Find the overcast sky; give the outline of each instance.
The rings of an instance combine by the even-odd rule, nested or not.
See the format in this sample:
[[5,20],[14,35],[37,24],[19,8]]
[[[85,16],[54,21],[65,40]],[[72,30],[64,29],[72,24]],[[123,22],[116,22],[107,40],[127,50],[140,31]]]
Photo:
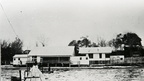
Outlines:
[[[15,31],[21,40],[22,39],[24,42],[24,47],[26,48],[30,48],[34,46],[41,36],[43,36],[48,39],[48,46],[67,46],[70,41],[74,39],[76,40],[80,38],[82,36],[89,36],[89,40],[90,39],[94,42],[96,41],[98,37],[101,37],[107,40],[109,40],[113,38],[115,38],[118,33],[130,32],[134,32],[138,34],[138,36],[143,40],[142,42],[144,46],[144,1],[142,0],[0,0],[0,2],[2,5],[4,9],[7,16],[11,22]],[[7,20],[3,10],[0,7],[0,35],[1,39],[12,40],[14,40],[15,36],[15,35],[10,25]]]

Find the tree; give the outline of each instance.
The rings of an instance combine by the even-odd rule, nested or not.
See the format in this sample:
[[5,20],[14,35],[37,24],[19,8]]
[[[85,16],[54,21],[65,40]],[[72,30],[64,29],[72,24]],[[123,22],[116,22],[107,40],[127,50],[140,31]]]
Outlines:
[[121,33],[117,35],[116,40],[115,42],[117,47],[121,47],[123,44],[125,48],[126,47],[131,47],[142,46],[141,43],[141,38],[135,33],[134,33],[129,32],[125,34],[121,34]]
[[74,40],[73,40],[67,45],[70,46],[74,46],[75,57],[76,56],[80,55],[79,54],[79,47],[78,43],[79,45],[78,41]]
[[142,47],[141,43],[141,39],[136,33],[128,32],[124,34],[121,34],[121,33],[117,35],[117,36],[113,42],[114,42],[114,46],[116,49],[121,48],[119,49],[124,49],[125,53],[125,56],[133,56],[135,52],[139,53],[139,55],[141,55],[140,50]]
[[86,37],[81,37],[81,40],[73,40],[67,45],[70,46],[74,46],[75,54],[75,56],[79,56],[79,47],[90,47],[91,45],[91,44],[90,40]]
[[117,40],[113,39],[108,41],[108,46],[112,47],[116,47],[116,43],[114,42]]
[[10,57],[11,45],[12,44],[7,42],[9,41],[3,40],[1,43],[1,64],[8,64],[11,58]]
[[129,33],[124,34],[123,38],[122,39],[123,45],[124,43],[126,47],[126,45],[130,47],[142,46],[141,42],[141,38],[135,33],[127,32]]
[[93,42],[90,47],[98,47],[98,45],[94,42]]
[[79,47],[90,47],[91,45],[91,41],[86,37],[81,37],[81,40],[73,40],[67,45],[69,46],[73,46],[77,45]]
[[123,38],[122,41],[123,39],[124,48],[127,53],[129,53],[128,57],[129,56],[138,56],[136,55],[141,56],[142,56],[141,49],[142,51],[141,47],[142,48],[141,42],[141,38],[135,33],[127,32],[129,33],[124,34]]
[[106,47],[107,45],[106,40],[100,37],[98,39],[97,37],[98,45],[98,46],[102,47]]
[[[38,39],[39,41],[42,45],[43,47],[47,46],[48,40],[48,38],[43,35],[41,35],[41,37],[40,35]],[[38,46],[38,45],[37,44],[37,46]]]
[[1,46],[2,60],[1,58],[2,62],[1,60],[2,64],[9,64],[11,60],[12,61],[13,60],[13,56],[16,54],[22,54],[23,52],[22,48],[23,46],[23,42],[18,38],[16,38],[15,41],[14,41],[10,43],[5,40],[2,41]]
[[91,46],[91,42],[88,38],[88,36],[84,37],[81,37],[81,39],[82,39],[80,43],[81,43],[81,47],[90,47]]
[[20,40],[22,39],[16,38],[14,42],[11,43],[11,48],[12,54],[16,54],[17,53],[21,54],[23,51],[22,49],[23,45],[23,41]]
[[72,40],[68,45],[69,46],[74,46],[78,43],[77,42],[76,40]]

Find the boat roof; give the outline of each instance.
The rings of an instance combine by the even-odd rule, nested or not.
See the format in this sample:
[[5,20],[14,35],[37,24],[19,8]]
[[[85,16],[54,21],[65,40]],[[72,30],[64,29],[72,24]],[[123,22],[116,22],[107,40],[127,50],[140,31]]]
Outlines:
[[25,54],[15,54],[13,57],[15,58],[26,57],[29,55]]

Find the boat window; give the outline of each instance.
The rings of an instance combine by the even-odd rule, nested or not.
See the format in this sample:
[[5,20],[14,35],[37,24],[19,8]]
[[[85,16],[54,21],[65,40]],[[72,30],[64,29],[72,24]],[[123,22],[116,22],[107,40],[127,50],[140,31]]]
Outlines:
[[99,56],[99,58],[102,58],[102,53],[100,53]]
[[82,60],[82,57],[80,57],[80,60]]
[[35,62],[37,61],[37,56],[32,56],[32,61]]
[[93,58],[93,54],[88,54],[89,56],[89,58]]
[[123,58],[120,58],[120,60],[123,60]]
[[88,57],[86,57],[86,60],[88,60]]
[[106,56],[106,58],[110,58],[110,54],[105,54]]

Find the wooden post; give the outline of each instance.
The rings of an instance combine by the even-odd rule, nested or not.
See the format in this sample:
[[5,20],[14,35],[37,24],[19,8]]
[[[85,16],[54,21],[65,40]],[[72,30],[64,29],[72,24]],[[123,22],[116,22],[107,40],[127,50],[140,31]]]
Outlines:
[[80,61],[78,61],[78,67],[80,67]]
[[63,68],[64,65],[63,62],[62,64],[61,62]]
[[21,70],[19,70],[20,79],[19,77],[20,81],[22,81],[21,78],[22,80],[21,75]]
[[57,67],[57,63],[56,62],[55,67]]
[[60,57],[58,57],[58,63],[60,63]]
[[48,65],[48,70],[50,73],[51,70],[49,62]]
[[27,77],[28,75],[28,63],[26,63],[27,71]]

